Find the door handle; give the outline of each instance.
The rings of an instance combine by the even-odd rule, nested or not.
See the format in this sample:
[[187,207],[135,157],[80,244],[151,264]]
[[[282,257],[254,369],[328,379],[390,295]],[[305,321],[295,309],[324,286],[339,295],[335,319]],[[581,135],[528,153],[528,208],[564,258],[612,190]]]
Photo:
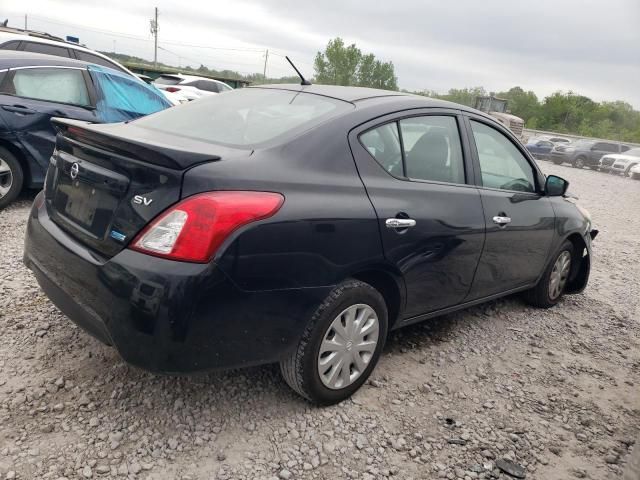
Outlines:
[[501,226],[505,226],[510,223],[512,221],[510,217],[506,216],[494,216],[493,218],[493,222],[498,225]]
[[385,220],[385,224],[387,228],[396,229],[402,229],[416,226],[416,222],[414,219],[394,218],[389,218]]
[[21,105],[13,105],[11,106],[7,105],[3,105],[2,108],[3,109],[10,112],[24,114],[31,114],[36,113],[35,111]]

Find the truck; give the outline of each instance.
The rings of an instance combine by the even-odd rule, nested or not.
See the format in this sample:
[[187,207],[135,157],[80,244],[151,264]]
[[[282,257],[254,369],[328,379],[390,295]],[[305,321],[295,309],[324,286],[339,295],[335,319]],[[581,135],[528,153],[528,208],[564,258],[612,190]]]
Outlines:
[[499,122],[509,129],[520,139],[522,139],[524,124],[524,120],[514,115],[512,115],[508,109],[508,100],[506,99],[498,98],[492,94],[488,96],[480,96],[476,97],[475,108],[493,117]]

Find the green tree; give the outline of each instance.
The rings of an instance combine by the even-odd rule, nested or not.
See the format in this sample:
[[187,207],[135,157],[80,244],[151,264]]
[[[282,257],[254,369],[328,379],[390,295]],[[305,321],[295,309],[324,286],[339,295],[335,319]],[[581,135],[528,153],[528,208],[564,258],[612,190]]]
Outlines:
[[362,86],[393,90],[398,89],[393,63],[377,60],[373,54],[363,54],[354,43],[346,47],[343,39],[339,37],[329,41],[324,52],[317,52],[314,63],[315,73],[315,79],[316,83],[351,86]]
[[505,92],[499,92],[496,96],[509,100],[508,107],[512,114],[522,118],[526,123],[531,119],[535,117],[539,114],[540,107],[540,103],[536,94],[532,91],[524,91],[521,87],[516,86]]

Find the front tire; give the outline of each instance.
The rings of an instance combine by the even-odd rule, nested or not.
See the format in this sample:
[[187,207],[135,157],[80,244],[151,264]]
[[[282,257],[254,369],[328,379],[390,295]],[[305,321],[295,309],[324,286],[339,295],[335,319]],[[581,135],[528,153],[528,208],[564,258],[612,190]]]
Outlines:
[[381,294],[369,284],[353,279],[349,279],[335,287],[325,300],[313,314],[297,346],[280,364],[282,375],[287,384],[300,395],[317,404],[328,405],[337,403],[351,396],[367,379],[377,363],[385,343],[388,326],[388,315],[385,301]]
[[586,163],[584,158],[583,157],[579,157],[575,159],[573,163],[572,162],[573,167],[581,169],[585,167]]
[[24,178],[22,168],[19,162],[12,153],[4,148],[0,147],[0,209],[4,208],[16,198],[22,189]]
[[525,300],[533,306],[541,308],[549,308],[557,304],[561,298],[575,268],[575,256],[573,244],[567,240],[561,246],[546,269],[542,277],[536,286],[525,293]]

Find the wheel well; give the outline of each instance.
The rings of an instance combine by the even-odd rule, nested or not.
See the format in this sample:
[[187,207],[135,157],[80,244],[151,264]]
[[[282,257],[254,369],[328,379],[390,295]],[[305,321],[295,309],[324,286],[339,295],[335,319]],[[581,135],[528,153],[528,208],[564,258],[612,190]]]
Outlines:
[[577,233],[573,233],[566,239],[573,244],[575,255],[580,260],[578,264],[574,269],[567,287],[567,292],[574,293],[582,291],[585,287],[588,279],[590,268],[590,259],[587,250],[587,246],[582,236]]
[[399,316],[401,305],[401,295],[400,288],[397,282],[390,273],[385,272],[381,270],[365,270],[350,276],[371,285],[383,296],[387,307],[388,313],[389,331],[397,320]]
[[1,147],[9,151],[17,160],[22,168],[23,172],[24,180],[24,185],[29,185],[31,182],[31,172],[28,163],[25,158],[23,152],[19,148],[12,144],[8,142],[4,141],[0,141],[0,147]]

